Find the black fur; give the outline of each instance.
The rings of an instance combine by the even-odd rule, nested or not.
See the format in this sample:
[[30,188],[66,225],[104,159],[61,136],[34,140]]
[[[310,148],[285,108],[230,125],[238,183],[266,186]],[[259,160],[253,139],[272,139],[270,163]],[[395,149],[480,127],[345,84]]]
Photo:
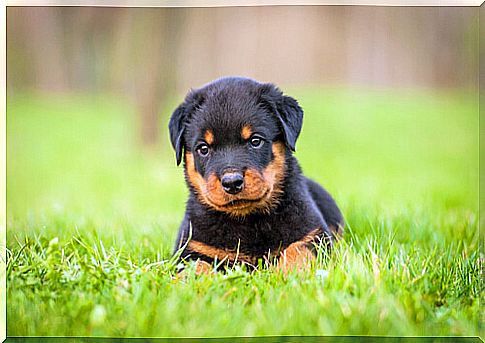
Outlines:
[[[302,126],[303,112],[295,99],[285,95],[272,84],[264,84],[247,78],[229,77],[217,80],[201,88],[190,92],[183,103],[174,111],[169,124],[171,141],[176,153],[178,165],[184,156],[187,185],[190,191],[185,214],[177,239],[175,251],[186,244],[191,229],[192,239],[212,247],[234,250],[258,258],[268,255],[268,251],[278,251],[301,239],[314,229],[320,229],[320,237],[330,244],[343,227],[343,217],[334,200],[321,186],[302,175],[297,161],[292,155]],[[244,215],[234,216],[200,201],[196,187],[191,183],[184,151],[192,154],[196,172],[206,180],[211,175],[221,178],[224,173],[234,171],[243,174],[251,168],[262,172],[276,159],[271,145],[278,142],[284,143],[284,173],[281,177],[281,194],[273,199],[273,205],[268,211],[255,211]],[[252,133],[265,139],[262,146],[256,148],[241,137],[241,130],[245,125],[250,125]],[[214,141],[207,156],[202,156],[198,150],[204,142],[204,133],[208,130],[213,133]],[[212,263],[212,258],[193,251],[187,246],[182,253],[183,259],[200,259]]]

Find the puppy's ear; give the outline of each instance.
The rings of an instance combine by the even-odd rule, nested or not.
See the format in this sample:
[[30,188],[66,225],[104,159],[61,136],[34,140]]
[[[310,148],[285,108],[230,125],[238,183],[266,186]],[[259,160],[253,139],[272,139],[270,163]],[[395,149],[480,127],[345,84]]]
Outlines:
[[301,131],[303,119],[303,111],[296,100],[292,97],[286,96],[275,86],[272,84],[263,84],[261,91],[261,102],[271,110],[276,115],[281,127],[285,140],[287,146],[293,151],[295,150],[296,141]]
[[177,166],[181,163],[183,151],[185,145],[184,136],[186,125],[191,116],[197,107],[201,105],[203,99],[201,95],[197,92],[191,91],[185,99],[185,101],[176,108],[171,117],[169,123],[169,130],[171,142],[176,154]]
[[183,139],[184,129],[185,131],[186,109],[184,104],[180,104],[173,113],[169,122],[169,128],[171,143],[175,151],[176,155],[177,165],[179,165],[181,161],[184,143]]

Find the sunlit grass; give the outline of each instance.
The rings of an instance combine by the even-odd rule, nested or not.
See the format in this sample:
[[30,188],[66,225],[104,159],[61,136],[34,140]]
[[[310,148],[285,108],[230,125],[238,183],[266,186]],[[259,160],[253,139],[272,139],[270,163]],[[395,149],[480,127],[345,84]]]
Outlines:
[[7,112],[8,292],[8,335],[196,336],[303,335],[477,335],[482,332],[479,303],[482,289],[478,248],[478,118],[475,99],[464,94],[422,92],[352,91],[329,89],[296,89],[291,92],[305,109],[305,121],[296,154],[306,175],[318,180],[334,194],[345,215],[348,226],[344,239],[328,259],[321,256],[310,271],[285,278],[271,270],[262,269],[250,274],[239,267],[225,274],[197,278],[189,272],[186,280],[175,279],[176,266],[170,259],[176,232],[183,215],[186,192],[181,168],[176,167],[165,129],[169,113],[164,114],[161,146],[148,151],[137,145],[135,113],[131,105],[112,98],[79,96],[46,97],[18,95],[9,99]]

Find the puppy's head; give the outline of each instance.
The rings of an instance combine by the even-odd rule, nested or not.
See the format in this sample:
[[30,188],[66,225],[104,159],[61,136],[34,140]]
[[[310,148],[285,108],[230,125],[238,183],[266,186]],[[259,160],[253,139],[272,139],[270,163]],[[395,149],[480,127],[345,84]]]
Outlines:
[[286,166],[286,156],[293,151],[302,126],[303,112],[295,99],[284,95],[273,84],[262,84],[250,79],[231,77],[217,80],[201,88],[190,92],[183,103],[172,114],[169,125],[171,141],[176,153],[178,165],[184,156],[186,177],[190,189],[195,193],[200,201],[215,210],[224,212],[237,217],[256,212],[269,212],[277,203],[279,195],[284,192],[283,183]]

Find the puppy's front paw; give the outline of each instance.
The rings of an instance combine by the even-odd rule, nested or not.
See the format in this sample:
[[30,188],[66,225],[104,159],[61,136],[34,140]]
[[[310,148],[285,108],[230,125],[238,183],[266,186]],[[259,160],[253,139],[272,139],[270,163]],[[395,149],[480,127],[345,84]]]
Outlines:
[[196,263],[195,272],[196,275],[207,275],[212,273],[213,271],[212,265],[207,262],[200,260],[199,259]]
[[315,259],[315,257],[311,250],[304,243],[300,242],[295,242],[289,246],[281,252],[277,262],[276,270],[286,275],[289,272],[294,270],[299,271],[305,271],[309,269],[313,260]]
[[[195,263],[195,275],[208,275],[212,273],[213,273],[213,269],[212,265],[207,262],[201,260],[197,260]],[[175,279],[178,280],[185,280],[187,279],[189,275],[189,271],[186,269],[181,270],[183,271],[178,272],[178,273]]]

